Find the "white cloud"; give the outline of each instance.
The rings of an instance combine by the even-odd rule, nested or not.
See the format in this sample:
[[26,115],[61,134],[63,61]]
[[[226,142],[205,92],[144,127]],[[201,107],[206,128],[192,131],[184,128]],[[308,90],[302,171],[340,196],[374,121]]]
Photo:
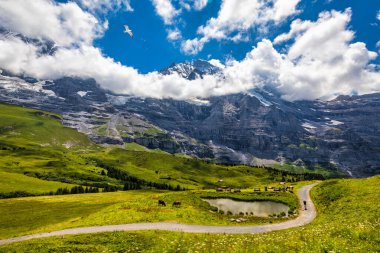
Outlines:
[[300,0],[271,0],[267,1],[251,0],[223,0],[222,4],[217,17],[209,20],[206,25],[199,28],[198,32],[208,38],[213,39],[222,39],[227,38],[231,33],[236,32],[246,31],[256,25],[265,25],[270,22],[279,23],[286,19],[286,18],[299,12],[296,8]]
[[287,35],[295,39],[295,43],[290,48],[288,54],[291,59],[295,59],[298,57],[302,56],[309,59],[316,58],[327,60],[335,59],[335,57],[343,54],[347,48],[347,42],[352,40],[354,35],[352,31],[345,29],[351,18],[351,10],[347,9],[344,13],[335,11],[329,12],[324,12],[319,15],[319,19],[315,22],[311,23],[310,21],[300,22],[299,20],[292,23],[292,30]]
[[[197,40],[203,42],[202,47],[197,47],[201,50],[186,50],[186,48],[182,48],[182,51],[188,54],[195,54],[202,50],[203,45],[212,39],[221,40],[227,39],[235,41],[235,42],[245,40],[247,39],[246,33],[254,26],[264,26],[270,23],[276,24],[280,23],[290,16],[294,15],[298,13],[297,6],[300,0],[271,0],[267,1],[253,0],[223,0],[217,17],[209,19],[205,25],[199,27],[197,32],[202,38]],[[184,44],[185,47],[191,41],[197,41],[193,39]]]
[[173,23],[173,18],[180,14],[180,10],[175,9],[175,8],[171,2],[171,0],[152,0],[152,2],[155,8],[156,13],[161,17],[166,25],[169,25]]
[[215,66],[221,68],[219,69],[224,69],[225,67],[226,66],[222,63],[221,62],[220,60],[216,59],[212,59],[208,61],[209,63]]
[[102,13],[104,14],[108,12],[113,11],[114,12],[119,10],[122,9],[126,11],[133,11],[133,8],[131,7],[130,0],[76,0],[82,7],[92,13]]
[[370,61],[376,58],[377,54],[368,50],[365,44],[360,42],[355,43],[351,43],[354,36],[353,32],[346,29],[351,18],[351,9],[342,12],[333,11],[320,13],[318,20],[314,22],[297,20],[292,23],[290,32],[279,36],[274,40],[278,43],[290,39],[294,39],[294,43],[289,48],[286,58],[288,62],[285,66],[285,70],[279,78],[281,85],[277,87],[284,94],[286,99],[292,100],[303,99],[327,98],[335,94],[350,94],[355,91],[361,94],[380,90],[380,74],[372,70],[370,66]]
[[[77,76],[87,78],[94,78],[104,88],[120,93],[144,97],[186,99],[198,97],[202,98],[246,91],[254,87],[268,85],[277,89],[288,100],[331,98],[336,94],[350,94],[355,91],[360,94],[380,91],[380,73],[371,67],[370,61],[376,58],[377,54],[368,50],[365,44],[360,42],[352,43],[353,33],[347,29],[351,14],[350,10],[343,12],[323,12],[317,21],[295,21],[290,32],[281,41],[294,39],[287,54],[282,54],[276,51],[269,40],[264,40],[258,43],[241,61],[231,60],[226,63],[221,75],[213,76],[206,75],[203,79],[191,80],[186,80],[175,74],[163,76],[157,72],[142,75],[134,68],[125,66],[109,57],[104,56],[99,48],[87,43],[72,43],[76,46],[58,47],[53,55],[41,55],[38,46],[27,43],[16,37],[8,36],[0,36],[0,67],[18,74],[23,73],[41,79],[53,79],[65,76]],[[191,50],[198,50],[205,42],[203,37],[189,42],[185,47]],[[30,26],[28,18],[22,20],[19,15],[19,30],[25,29]],[[30,16],[38,16],[41,10],[27,7]],[[9,16],[2,8],[0,17],[7,23],[13,23],[3,17]],[[63,5],[55,5],[51,4],[53,13],[60,11]],[[58,20],[56,27],[62,27],[66,20]],[[216,60],[211,60],[212,64],[224,66]],[[32,6],[38,1],[27,2]],[[98,24],[92,23],[92,31]],[[41,22],[47,22],[43,19],[37,19]]]
[[377,14],[376,18],[380,21],[380,9]]
[[187,0],[180,0],[179,3],[181,7],[188,11],[192,10],[191,9],[191,7]]
[[303,21],[299,19],[297,19],[291,23],[291,30],[287,33],[281,34],[275,38],[274,43],[277,44],[287,41],[291,39],[302,32],[303,32],[310,28],[311,25],[312,27],[312,22],[310,21]]
[[197,10],[201,10],[207,6],[208,2],[208,0],[194,0],[194,9]]
[[297,14],[301,11],[297,10],[297,5],[299,4],[300,0],[276,0],[278,1],[273,1],[274,5],[273,8],[271,8],[267,9],[266,15],[266,19],[271,20],[272,20],[277,23],[281,22],[290,16]]
[[197,11],[199,11],[205,8],[207,5],[209,1],[210,0],[180,0],[179,3],[181,7],[188,11],[191,11],[193,9]]
[[175,29],[168,29],[166,30],[168,35],[167,34],[167,39],[170,41],[176,41],[182,38],[182,35],[179,29],[177,28],[173,28]]
[[203,50],[204,45],[207,41],[207,39],[202,38],[200,39],[196,38],[191,40],[186,40],[182,41],[181,45],[181,49],[185,54],[189,54],[194,55]]
[[42,38],[54,41],[59,45],[66,46],[81,43],[91,44],[94,38],[101,36],[104,31],[104,27],[94,16],[82,10],[77,4],[72,2],[57,4],[48,0],[35,0],[26,2],[23,0],[2,0],[0,3],[0,22],[1,26],[9,30],[20,33],[27,36],[35,38]]
[[140,74],[133,68],[124,66],[110,58],[103,56],[99,49],[89,46],[83,45],[82,47],[73,49],[61,48],[53,55],[47,55],[39,56],[37,48],[27,44],[17,38],[4,38],[0,40],[0,66],[15,73],[25,73],[32,76],[43,79],[53,79],[65,76],[78,76],[86,78],[93,77],[103,87],[118,93],[128,94],[145,97],[186,99],[196,97],[207,97],[210,95],[220,95],[230,91],[238,91],[239,87],[221,83],[214,76],[207,76],[203,79],[191,81],[182,78],[176,74],[164,76],[156,72],[149,73],[144,75]]

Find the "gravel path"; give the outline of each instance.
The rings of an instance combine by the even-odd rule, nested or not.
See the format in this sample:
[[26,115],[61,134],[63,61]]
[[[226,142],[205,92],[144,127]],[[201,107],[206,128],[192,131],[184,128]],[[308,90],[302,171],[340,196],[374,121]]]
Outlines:
[[218,226],[196,225],[192,225],[173,223],[166,223],[162,222],[154,223],[139,223],[103,226],[85,227],[67,229],[18,237],[8,239],[0,240],[0,245],[28,240],[37,238],[41,238],[55,236],[69,235],[93,233],[105,232],[124,231],[149,230],[164,230],[194,233],[217,233],[240,234],[254,234],[286,229],[305,225],[313,221],[316,216],[316,211],[309,194],[310,190],[315,184],[309,185],[300,188],[299,193],[298,193],[300,204],[303,208],[303,200],[307,201],[307,210],[301,210],[299,215],[296,219],[287,221],[282,223],[253,226]]

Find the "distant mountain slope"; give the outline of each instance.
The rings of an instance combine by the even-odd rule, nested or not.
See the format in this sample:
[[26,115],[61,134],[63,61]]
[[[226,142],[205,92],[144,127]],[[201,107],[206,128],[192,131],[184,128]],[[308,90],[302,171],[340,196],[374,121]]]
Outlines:
[[[10,105],[0,104],[0,198],[41,194],[49,194],[63,187],[71,188],[77,185],[102,188],[109,186],[122,190],[127,185],[128,189],[149,189],[154,188],[175,190],[186,188],[190,189],[213,188],[217,186],[220,179],[224,179],[224,183],[232,187],[250,187],[253,180],[256,184],[267,184],[285,179],[291,182],[297,180],[321,178],[320,175],[312,174],[290,175],[274,169],[251,167],[241,165],[237,166],[218,165],[187,157],[179,154],[173,155],[157,150],[149,150],[136,144],[128,144],[126,148],[111,146],[103,147],[92,142],[83,134],[62,125],[60,116],[52,113]],[[130,151],[136,149],[143,151]]]
[[[7,73],[0,77],[0,101],[42,109],[62,114],[64,124],[77,129],[88,136],[97,143],[121,145],[125,143],[135,142],[151,149],[160,149],[170,153],[181,153],[223,163],[260,165],[264,164],[285,166],[291,170],[296,166],[315,170],[322,167],[332,170],[341,170],[353,176],[366,176],[380,173],[380,93],[370,95],[346,97],[339,97],[331,101],[308,101],[290,102],[283,100],[279,94],[267,87],[257,88],[244,93],[209,98],[201,100],[196,98],[186,101],[178,101],[170,99],[161,99],[141,98],[111,93],[103,89],[92,79],[86,80],[70,77],[47,81],[31,80],[25,77],[13,77]],[[201,78],[206,74],[219,74],[219,69],[207,62],[197,61],[174,64],[160,72],[164,74],[177,73],[186,79]]]

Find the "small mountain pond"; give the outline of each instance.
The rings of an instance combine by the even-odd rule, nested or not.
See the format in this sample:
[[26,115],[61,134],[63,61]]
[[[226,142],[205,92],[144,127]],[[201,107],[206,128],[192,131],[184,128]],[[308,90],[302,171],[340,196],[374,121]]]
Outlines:
[[249,215],[261,217],[267,217],[271,215],[283,213],[287,216],[288,215],[289,207],[283,203],[279,203],[271,201],[254,201],[250,202],[244,201],[238,201],[230,199],[224,198],[217,199],[202,199],[207,202],[212,206],[218,208],[218,211],[222,211],[226,214],[231,213],[234,215]]

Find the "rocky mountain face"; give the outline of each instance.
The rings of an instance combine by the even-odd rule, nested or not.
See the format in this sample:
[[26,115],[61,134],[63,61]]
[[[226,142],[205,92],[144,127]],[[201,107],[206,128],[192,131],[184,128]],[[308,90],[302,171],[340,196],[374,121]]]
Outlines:
[[[56,112],[63,115],[65,125],[73,127],[86,134],[94,141],[106,145],[122,145],[126,143],[134,142],[152,149],[158,148],[170,153],[180,153],[220,162],[234,164],[238,163],[255,165],[276,163],[302,166],[307,165],[320,166],[332,169],[339,169],[353,176],[360,177],[380,173],[380,93],[370,95],[346,97],[342,96],[330,101],[311,101],[289,102],[282,100],[280,96],[267,88],[255,89],[245,93],[210,98],[206,100],[177,101],[170,99],[161,100],[113,94],[100,88],[96,81],[69,77],[56,80],[39,81],[24,77],[16,77],[4,72],[0,77],[0,101]],[[200,78],[208,74],[218,74],[219,68],[200,60],[187,63],[174,64],[160,72],[164,74],[171,74],[175,72],[184,78],[191,79]]]
[[219,68],[213,65],[206,61],[200,60],[196,60],[191,62],[178,63],[178,64],[174,63],[168,67],[160,71],[161,74],[166,75],[174,74],[174,73],[178,74],[182,77],[190,80],[194,80],[198,78],[202,78],[205,75],[212,75],[217,73],[221,70]]

